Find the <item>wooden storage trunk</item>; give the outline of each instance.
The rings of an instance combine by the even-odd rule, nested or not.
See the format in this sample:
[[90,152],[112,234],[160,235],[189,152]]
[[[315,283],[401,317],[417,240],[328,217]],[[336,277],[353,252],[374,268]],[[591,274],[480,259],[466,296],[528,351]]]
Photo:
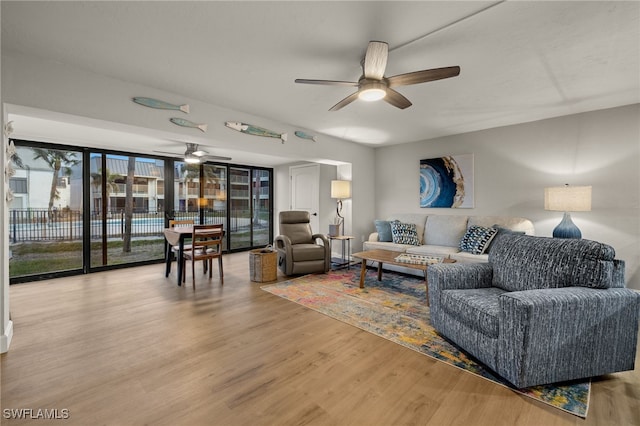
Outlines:
[[261,282],[274,281],[277,277],[277,253],[275,250],[265,249],[257,249],[249,251],[250,275],[250,281]]

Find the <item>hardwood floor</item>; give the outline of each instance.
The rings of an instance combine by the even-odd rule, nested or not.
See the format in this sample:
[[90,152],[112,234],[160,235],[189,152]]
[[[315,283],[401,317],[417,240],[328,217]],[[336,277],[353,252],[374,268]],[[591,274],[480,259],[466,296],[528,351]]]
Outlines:
[[191,286],[176,287],[175,268],[167,279],[162,264],[11,286],[10,291],[14,336],[9,352],[1,356],[1,380],[2,424],[49,424],[47,420],[7,420],[6,409],[47,409],[68,410],[69,419],[49,421],[56,424],[91,425],[474,425],[640,425],[640,360],[635,371],[604,376],[594,381],[589,412],[586,420],[547,406],[475,376],[260,290],[262,284],[249,281],[248,252],[224,256],[225,284],[198,273],[195,292]]

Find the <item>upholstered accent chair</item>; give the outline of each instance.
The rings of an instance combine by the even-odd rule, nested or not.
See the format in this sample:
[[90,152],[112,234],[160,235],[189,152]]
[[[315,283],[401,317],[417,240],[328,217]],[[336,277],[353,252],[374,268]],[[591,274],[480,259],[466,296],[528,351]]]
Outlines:
[[325,235],[312,233],[309,213],[305,211],[281,211],[279,215],[279,229],[280,235],[276,237],[274,241],[278,256],[278,268],[286,275],[303,274],[317,272],[327,272],[330,268],[330,245]]
[[591,377],[620,371],[633,370],[636,353],[640,304],[640,294],[624,287],[624,262],[616,259],[614,249],[608,245],[589,240],[548,238],[503,233],[494,239],[488,264],[440,264],[430,266],[427,272],[431,323],[438,332],[458,345],[518,388]]

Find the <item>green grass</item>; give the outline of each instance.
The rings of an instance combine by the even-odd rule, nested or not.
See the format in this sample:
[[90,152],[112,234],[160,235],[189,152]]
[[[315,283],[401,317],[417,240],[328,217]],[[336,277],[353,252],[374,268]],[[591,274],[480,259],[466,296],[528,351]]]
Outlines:
[[[33,242],[11,245],[12,257],[9,266],[9,277],[16,277],[82,269],[82,241],[66,241],[64,242]],[[133,240],[131,252],[127,253],[122,252],[123,240],[114,239],[107,242],[107,265],[115,265],[160,259],[164,259],[164,238],[159,238]],[[250,232],[246,230],[232,232],[231,238],[232,242],[231,249],[249,248]],[[91,241],[91,268],[102,266],[102,241]],[[255,229],[254,234],[254,241],[257,246],[264,246],[268,244],[268,229]]]
[[[10,262],[9,269],[9,277],[15,277],[57,272],[82,268],[82,242],[72,241],[74,242],[59,242],[29,243],[13,245],[11,247],[13,257]],[[119,240],[107,241],[107,264],[111,265],[161,259],[164,257],[164,238],[132,240],[132,250],[128,253],[122,253],[123,242]],[[102,266],[102,242],[91,242],[91,267]]]

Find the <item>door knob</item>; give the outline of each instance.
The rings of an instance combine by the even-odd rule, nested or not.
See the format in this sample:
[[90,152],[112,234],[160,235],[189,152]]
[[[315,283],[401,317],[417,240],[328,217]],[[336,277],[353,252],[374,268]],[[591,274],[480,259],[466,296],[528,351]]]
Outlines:
[[311,215],[315,216],[318,216],[317,212],[316,212]]

